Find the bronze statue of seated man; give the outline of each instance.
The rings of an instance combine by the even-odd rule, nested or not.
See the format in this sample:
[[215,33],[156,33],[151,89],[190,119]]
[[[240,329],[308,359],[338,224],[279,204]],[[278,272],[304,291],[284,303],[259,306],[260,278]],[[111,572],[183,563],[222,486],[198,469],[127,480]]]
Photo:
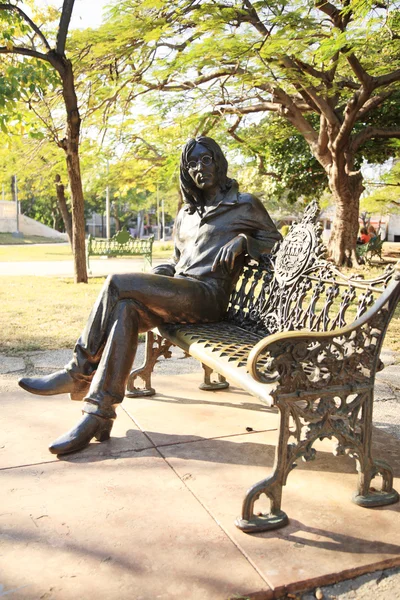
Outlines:
[[83,416],[73,428],[50,445],[50,451],[55,454],[75,452],[83,448],[94,438],[100,441],[108,439],[116,414],[115,407],[123,401],[126,383],[135,357],[139,333],[147,331],[163,323],[194,323],[219,321],[225,313],[231,292],[242,270],[246,253],[256,259],[268,252],[281,237],[260,200],[250,194],[239,194],[237,182],[227,176],[227,162],[219,145],[211,138],[202,136],[189,140],[181,153],[180,180],[184,204],[177,217],[175,232],[175,249],[173,262],[154,268],[151,274],[138,273],[108,276],[91,313],[86,326],[76,344],[71,361],[64,369],[44,377],[22,378],[19,383],[22,388],[34,394],[47,395],[69,393],[73,399],[83,399]]

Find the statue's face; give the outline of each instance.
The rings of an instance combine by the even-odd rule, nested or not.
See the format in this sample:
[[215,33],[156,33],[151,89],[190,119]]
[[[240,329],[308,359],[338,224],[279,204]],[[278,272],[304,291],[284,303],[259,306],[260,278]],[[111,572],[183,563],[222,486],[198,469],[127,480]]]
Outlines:
[[213,158],[209,150],[204,146],[200,144],[196,144],[188,157],[187,163],[188,165],[188,172],[197,187],[202,190],[207,191],[217,188],[218,183],[217,178],[217,169]]

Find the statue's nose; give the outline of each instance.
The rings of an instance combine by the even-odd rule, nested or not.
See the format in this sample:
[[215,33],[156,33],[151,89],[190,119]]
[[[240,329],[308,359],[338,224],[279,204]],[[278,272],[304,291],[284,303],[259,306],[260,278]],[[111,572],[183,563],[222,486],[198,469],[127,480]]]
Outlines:
[[195,169],[198,170],[202,168],[204,166],[201,159],[199,159],[196,161],[196,165]]

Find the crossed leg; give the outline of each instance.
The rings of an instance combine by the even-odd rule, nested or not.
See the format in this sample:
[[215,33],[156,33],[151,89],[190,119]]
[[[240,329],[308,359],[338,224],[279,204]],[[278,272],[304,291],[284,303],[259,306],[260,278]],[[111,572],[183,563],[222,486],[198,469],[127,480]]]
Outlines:
[[[219,321],[226,307],[229,296],[216,280],[200,280],[184,277],[170,277],[152,274],[133,274],[129,275],[115,275],[108,277],[98,297],[83,331],[75,346],[72,360],[66,367],[64,372],[71,382],[71,390],[77,381],[87,391],[83,408],[83,417],[75,427],[55,441],[50,447],[51,453],[60,454],[76,451],[87,445],[93,437],[101,440],[109,437],[113,421],[116,417],[115,408],[124,399],[125,387],[137,348],[138,334],[163,323]],[[41,393],[43,378],[33,378],[22,386],[34,393]],[[68,385],[63,383],[60,389],[47,389],[46,394],[66,393]]]

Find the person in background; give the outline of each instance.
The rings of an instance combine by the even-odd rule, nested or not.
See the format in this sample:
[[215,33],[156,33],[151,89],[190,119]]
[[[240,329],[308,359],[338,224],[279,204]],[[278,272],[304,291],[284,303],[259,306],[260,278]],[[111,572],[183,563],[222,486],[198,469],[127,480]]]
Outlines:
[[359,235],[360,242],[361,244],[365,244],[369,242],[371,238],[366,227],[362,227],[360,231],[360,237]]
[[371,241],[377,238],[377,234],[376,230],[373,225],[369,225],[367,231],[368,235],[370,236],[370,240],[368,241]]

